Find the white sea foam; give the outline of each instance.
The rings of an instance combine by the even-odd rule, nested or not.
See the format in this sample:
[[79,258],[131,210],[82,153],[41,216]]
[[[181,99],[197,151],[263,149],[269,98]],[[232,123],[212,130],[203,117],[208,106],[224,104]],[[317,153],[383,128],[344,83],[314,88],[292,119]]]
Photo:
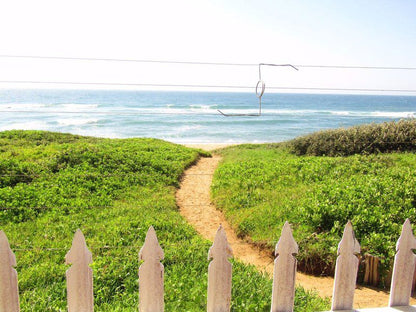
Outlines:
[[210,110],[216,110],[218,106],[219,105],[214,104],[210,105],[200,104],[192,104],[188,106],[193,110],[201,110],[205,111]]
[[198,124],[194,125],[185,125],[180,127],[175,131],[179,132],[184,133],[182,132],[187,132],[200,129],[202,128],[202,126]]
[[331,115],[344,116],[348,116],[354,113],[347,111],[333,111],[329,113],[333,114]]
[[95,109],[99,107],[99,104],[80,104],[72,103],[69,103],[65,104],[60,104],[55,106],[61,110],[68,111],[70,111],[79,112],[88,110]]
[[[125,112],[134,113],[141,114],[139,113],[148,114],[170,114],[174,115],[187,114],[218,114],[217,105],[207,105],[203,106],[197,105],[190,105],[190,108],[175,108],[170,106],[166,107],[146,108],[132,108]],[[270,114],[289,115],[297,115],[320,114],[329,114],[332,113],[327,111],[313,110],[301,110],[279,109],[271,109],[263,108],[262,112]],[[231,108],[220,108],[224,113],[235,114],[255,114],[259,112],[258,108],[243,109],[243,108],[234,109],[230,107]]]
[[416,112],[374,112],[370,113],[370,116],[378,117],[397,118],[415,118],[416,116]]
[[[393,98],[375,97],[353,97],[349,98],[329,96],[285,95],[271,95],[265,99],[262,109],[262,115],[266,118],[224,118],[217,110],[232,114],[257,114],[260,109],[255,98],[249,99],[237,94],[224,96],[220,94],[144,93],[132,99],[131,94],[120,92],[109,92],[93,91],[89,94],[79,91],[36,91],[26,93],[16,92],[0,93],[0,99],[5,103],[0,105],[0,130],[17,129],[37,129],[66,132],[103,137],[153,137],[164,138],[177,142],[226,142],[230,143],[253,142],[276,142],[322,129],[353,125],[366,122],[378,122],[416,116],[416,102],[414,98],[397,98],[397,103],[391,103]],[[105,99],[101,105],[98,99]],[[15,105],[14,101],[24,103]],[[82,104],[83,100],[89,104]]]
[[159,107],[155,108],[136,108],[130,109],[125,113],[134,113],[140,115],[140,113],[145,114],[167,114],[171,115],[192,114],[198,114],[205,113],[203,114],[212,113],[218,113],[217,110],[212,109],[201,112],[201,110],[197,110],[188,108],[178,108],[166,107],[160,108],[162,107]]
[[64,126],[79,126],[88,124],[92,124],[97,123],[99,119],[93,118],[67,118],[63,119],[57,119],[58,124]]
[[75,112],[82,112],[94,110],[98,108],[100,104],[77,104],[71,103],[65,104],[61,104],[31,103],[5,103],[0,105],[0,110],[21,111],[34,111],[32,110],[46,112],[50,111]]
[[[383,112],[377,111],[373,112],[357,111],[339,111],[317,110],[299,110],[281,109],[283,110],[275,109],[263,109],[263,113],[282,115],[329,115],[327,114],[338,116],[364,117],[369,117],[392,118],[416,118],[416,112],[387,112],[389,111]],[[237,112],[237,111],[241,112],[243,111],[247,112],[247,110],[233,110],[233,112]]]
[[0,104],[0,109],[5,110],[15,111],[18,110],[31,110],[35,109],[44,108],[46,107],[46,104],[38,103],[3,103],[5,104]]
[[11,130],[48,130],[52,128],[45,122],[37,120],[38,121],[34,121],[20,122],[16,123],[4,124],[0,126],[0,131]]
[[266,113],[282,115],[302,115],[321,114],[326,114],[330,113],[328,111],[318,110],[297,109],[292,109],[294,110],[288,109],[271,109],[263,108],[262,111]]
[[[119,113],[156,114],[169,114],[173,115],[190,114],[218,114],[218,105],[191,104],[187,107],[175,107],[175,104],[168,104],[164,107],[145,107],[113,109],[102,110],[98,109],[100,104],[78,104],[74,103],[58,104],[32,103],[5,103],[0,105],[0,110],[9,111],[39,111],[47,113],[48,111],[52,112],[75,113],[97,112],[99,114],[106,113],[110,114],[113,112]],[[356,111],[319,110],[307,109],[270,109],[264,106],[262,110],[263,114],[282,115],[290,115],[294,116],[299,115],[329,115],[340,116],[363,117],[398,118],[416,118],[416,112],[409,111],[403,112],[376,111],[372,112]],[[249,109],[236,109],[226,107],[221,109],[224,113],[233,114],[254,114],[258,113],[258,108],[254,107]],[[77,125],[87,123],[95,123],[97,119],[81,119],[77,120],[73,119],[61,119],[57,122],[62,125]]]

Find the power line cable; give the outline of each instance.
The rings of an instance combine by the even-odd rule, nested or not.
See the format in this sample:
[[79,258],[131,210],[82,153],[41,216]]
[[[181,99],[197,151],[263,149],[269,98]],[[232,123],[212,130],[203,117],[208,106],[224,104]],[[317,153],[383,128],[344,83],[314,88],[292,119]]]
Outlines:
[[12,80],[1,80],[0,83],[23,84],[49,84],[72,85],[86,85],[109,86],[136,86],[149,87],[173,87],[196,88],[222,88],[245,89],[254,89],[254,86],[247,86],[225,85],[210,85],[188,84],[169,84],[161,83],[163,84],[149,83],[125,83],[103,82],[85,82],[63,81],[30,81],[24,80],[26,81]]
[[[21,55],[20,55],[0,55],[0,58],[34,59],[45,60],[58,60],[81,61],[93,61],[116,62],[125,62],[148,63],[173,64],[192,65],[202,65],[225,66],[258,66],[263,63],[245,63],[223,62],[214,62],[192,61],[165,60],[143,59],[131,59],[109,58],[80,57],[52,56]],[[336,65],[328,65],[298,64],[294,67],[305,68],[337,69],[354,69],[377,70],[416,70],[416,67],[396,66],[378,66]]]
[[[90,178],[109,177],[146,177],[153,176],[149,174],[145,174],[138,172],[131,172],[133,173],[117,174],[93,174],[95,173],[87,174],[72,174],[71,177],[86,177]],[[18,174],[0,174],[0,177],[51,177],[55,176],[60,173],[58,172],[55,174],[47,174],[49,173],[42,174],[38,173]],[[187,174],[189,175],[196,176],[200,176],[213,175],[213,173],[194,173],[192,174]],[[67,176],[60,176],[63,177],[69,177]]]
[[[68,85],[113,86],[124,86],[129,87],[133,86],[140,87],[172,87],[195,88],[213,88],[236,89],[256,89],[252,86],[242,85],[214,85],[192,84],[171,84],[139,83],[125,83],[103,82],[85,82],[63,81],[42,81],[12,80],[1,80],[0,83],[17,84],[47,84]],[[304,87],[282,86],[272,86],[267,89],[278,90],[284,90],[327,91],[372,92],[393,92],[416,93],[416,89],[388,89],[382,88],[378,89],[374,88],[339,88],[317,87]]]
[[268,89],[283,90],[306,90],[327,91],[347,91],[368,92],[398,92],[411,93],[416,92],[416,90],[408,89],[383,89],[361,88],[334,88],[312,87],[288,87],[282,86],[284,87],[268,87]]
[[[54,251],[52,252],[59,251],[69,251],[71,247],[64,247],[66,248],[60,247],[38,247],[22,248],[18,246],[17,247],[17,248],[12,247],[13,252],[21,252],[26,251],[24,252],[33,251]],[[135,249],[139,250],[142,246],[125,245],[121,245],[119,246],[104,246],[98,247],[92,246],[88,246],[88,249],[93,250],[100,250],[121,249]]]
[[[45,206],[35,207],[13,206],[11,207],[0,207],[0,211],[4,211],[25,210],[40,210],[38,211],[47,210],[55,211],[66,210],[77,210],[84,209],[88,210],[107,209],[120,209],[120,207],[110,206],[86,206],[82,207],[68,206],[59,206],[61,207],[55,206],[49,207]],[[208,204],[185,204],[180,206],[189,207],[204,207],[211,206]],[[125,209],[137,209],[137,207],[129,207],[131,208],[126,207]]]
[[[15,252],[41,251],[49,251],[53,252],[64,251],[69,251],[72,246],[66,247],[27,247],[15,246],[11,245],[11,249]],[[134,249],[140,250],[144,243],[138,246],[130,245],[109,245],[99,246],[89,245],[87,249],[94,250],[103,250],[126,249]],[[180,241],[176,241],[171,243],[167,242],[162,242],[164,248],[172,246],[185,245],[189,245],[189,240],[182,240]],[[181,260],[182,263],[185,260]]]
[[20,113],[49,114],[68,114],[72,115],[77,114],[86,114],[105,115],[122,116],[131,115],[135,116],[140,115],[169,115],[167,116],[176,115],[187,115],[210,116],[217,115],[216,111],[212,113],[200,113],[196,111],[194,112],[184,112],[178,113],[166,112],[143,112],[139,111],[135,112],[125,112],[103,111],[56,111],[48,110],[50,111],[34,110],[0,110],[0,113]]
[[331,69],[359,69],[378,70],[416,70],[416,67],[399,67],[379,66],[357,66],[337,65],[294,65],[294,66],[302,68],[310,68]]
[[192,65],[203,65],[226,66],[257,66],[260,64],[246,63],[241,63],[219,62],[211,62],[189,61],[163,60],[141,59],[129,59],[107,58],[99,58],[77,57],[69,57],[47,56],[41,56],[19,55],[0,55],[0,58],[14,58],[29,59],[52,60],[59,60],[82,61],[94,61],[117,62],[125,62],[148,63],[173,64]]
[[25,210],[49,210],[54,211],[59,210],[72,210],[85,209],[89,210],[98,209],[105,209],[116,208],[113,206],[96,206],[90,207],[92,206],[76,207],[72,206],[50,207],[43,206],[37,207],[27,207],[19,206],[21,207],[15,206],[17,207],[0,207],[0,211],[4,211]]

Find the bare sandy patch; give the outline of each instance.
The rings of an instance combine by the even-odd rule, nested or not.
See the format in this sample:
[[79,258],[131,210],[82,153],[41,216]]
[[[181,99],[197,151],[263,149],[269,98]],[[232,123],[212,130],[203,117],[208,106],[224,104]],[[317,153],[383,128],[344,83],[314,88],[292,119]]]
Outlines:
[[[269,251],[263,250],[246,241],[239,239],[221,212],[212,203],[210,197],[210,189],[213,173],[222,157],[215,155],[211,158],[201,158],[198,163],[187,170],[184,175],[180,189],[177,191],[176,198],[181,213],[185,218],[197,231],[201,236],[212,241],[220,223],[225,230],[235,258],[245,263],[254,265],[260,270],[272,276],[273,272],[273,259]],[[354,303],[354,308],[383,307],[388,305],[389,296],[388,292],[363,286],[357,286]],[[332,297],[334,279],[330,277],[318,277],[305,274],[298,272],[296,277],[297,283],[307,289],[316,291],[322,297]],[[415,304],[416,302],[412,297],[411,304]]]
[[223,143],[191,143],[189,144],[184,144],[184,146],[192,148],[202,149],[203,150],[210,151],[218,149],[223,148],[234,145],[238,145],[239,144]]

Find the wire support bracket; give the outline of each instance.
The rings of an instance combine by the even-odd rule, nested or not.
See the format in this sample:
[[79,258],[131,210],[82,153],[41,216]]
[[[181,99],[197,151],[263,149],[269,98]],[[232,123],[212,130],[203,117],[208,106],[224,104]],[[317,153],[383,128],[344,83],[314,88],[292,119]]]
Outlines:
[[262,66],[286,67],[290,67],[298,71],[299,69],[293,65],[289,64],[282,64],[264,63],[260,63],[259,62],[258,67],[259,78],[255,88],[255,93],[258,99],[259,103],[259,109],[258,113],[249,114],[239,113],[234,113],[228,114],[230,113],[225,113],[222,111],[218,109],[219,113],[226,117],[260,117],[262,114],[262,97],[264,94],[266,85],[262,78],[261,70]]

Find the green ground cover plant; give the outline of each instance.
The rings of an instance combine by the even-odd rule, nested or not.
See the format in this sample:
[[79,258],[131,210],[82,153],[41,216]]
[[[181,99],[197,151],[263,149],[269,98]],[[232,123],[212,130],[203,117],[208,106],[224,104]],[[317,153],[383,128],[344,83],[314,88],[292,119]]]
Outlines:
[[416,155],[411,153],[400,153],[361,155],[342,157],[297,156],[287,151],[287,145],[242,145],[220,151],[224,158],[215,175],[212,187],[212,197],[218,208],[222,210],[237,232],[242,237],[248,237],[258,244],[266,246],[272,251],[285,221],[291,222],[300,250],[298,257],[301,268],[309,272],[320,274],[329,274],[333,272],[337,248],[344,226],[348,220],[352,221],[356,235],[362,247],[362,252],[382,257],[382,273],[384,277],[389,268],[395,252],[395,244],[400,234],[402,224],[407,217],[416,225]]
[[291,151],[297,155],[328,156],[345,156],[357,154],[370,154],[384,152],[416,152],[416,119],[409,118],[398,121],[386,122],[379,124],[374,123],[372,124],[356,126],[355,127],[321,131],[297,138],[288,142]]
[[[16,255],[21,307],[21,311],[66,311],[66,295],[65,272],[69,267],[63,260],[70,247],[75,230],[80,227],[86,238],[87,244],[93,255],[95,311],[137,311],[138,301],[138,254],[150,224],[155,227],[161,245],[165,253],[165,293],[166,311],[204,311],[206,306],[207,268],[208,264],[207,255],[210,243],[198,236],[179,214],[176,206],[174,194],[184,170],[201,156],[209,156],[200,151],[154,139],[103,139],[40,131],[0,131],[0,227],[7,235]],[[253,267],[234,262],[232,311],[270,311],[271,279],[259,273]],[[296,294],[296,311],[314,311],[328,309],[328,302],[299,288]]]

